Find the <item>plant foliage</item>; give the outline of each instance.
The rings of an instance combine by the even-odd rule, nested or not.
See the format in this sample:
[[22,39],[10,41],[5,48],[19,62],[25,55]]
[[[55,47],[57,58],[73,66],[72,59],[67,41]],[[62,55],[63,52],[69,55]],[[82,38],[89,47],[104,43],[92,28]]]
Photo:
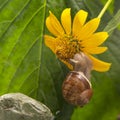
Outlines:
[[89,19],[96,17],[99,13],[103,6],[103,5],[107,0],[72,0],[0,0],[0,95],[7,93],[14,92],[20,92],[30,96],[42,102],[49,107],[56,117],[57,120],[70,120],[68,119],[77,120],[116,120],[120,112],[120,82],[119,77],[120,67],[120,50],[119,52],[120,44],[120,30],[117,28],[120,23],[120,0],[114,0],[110,7],[102,19],[101,25],[99,30],[104,30],[109,32],[110,36],[105,44],[109,47],[108,52],[98,56],[99,58],[112,63],[112,66],[110,71],[106,73],[102,73],[92,72],[92,82],[94,91],[94,95],[90,103],[83,108],[76,108],[73,114],[74,107],[65,102],[62,96],[61,89],[62,83],[66,75],[69,71],[64,64],[62,64],[50,50],[50,49],[45,46],[44,43],[43,35],[47,33],[48,34],[45,24],[45,20],[48,15],[48,11],[51,10],[59,19],[61,13],[64,8],[68,7],[72,8],[72,17],[79,9],[83,9],[89,12]]

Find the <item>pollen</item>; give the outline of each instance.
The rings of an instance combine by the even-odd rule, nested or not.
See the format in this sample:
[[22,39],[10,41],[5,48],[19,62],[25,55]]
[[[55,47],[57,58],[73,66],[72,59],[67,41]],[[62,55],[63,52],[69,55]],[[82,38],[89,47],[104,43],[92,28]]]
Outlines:
[[46,18],[46,25],[48,29],[52,34],[52,36],[48,35],[45,35],[44,37],[46,46],[48,46],[58,58],[59,59],[64,63],[71,69],[71,64],[69,63],[69,59],[72,59],[75,54],[78,53],[82,52],[90,58],[93,64],[93,68],[92,69],[97,71],[102,72],[108,71],[111,65],[111,63],[108,63],[100,60],[94,57],[94,55],[103,53],[104,52],[108,49],[107,48],[106,46],[101,46],[101,45],[108,37],[109,36],[107,32],[103,31],[99,32],[96,32],[97,29],[100,23],[100,18],[94,18],[91,20],[87,22],[86,22],[88,14],[87,12],[83,10],[79,10],[75,15],[72,21],[71,19],[70,8],[67,8],[62,12],[61,17],[61,21],[58,20],[55,15],[51,12],[50,11],[50,15]]
[[81,52],[79,51],[83,51],[81,49],[82,47],[77,39],[75,39],[71,36],[64,35],[63,37],[58,38],[59,40],[58,39],[59,42],[57,46],[55,51],[57,56],[58,56],[58,58],[65,60],[69,60],[71,57],[72,59],[75,54]]

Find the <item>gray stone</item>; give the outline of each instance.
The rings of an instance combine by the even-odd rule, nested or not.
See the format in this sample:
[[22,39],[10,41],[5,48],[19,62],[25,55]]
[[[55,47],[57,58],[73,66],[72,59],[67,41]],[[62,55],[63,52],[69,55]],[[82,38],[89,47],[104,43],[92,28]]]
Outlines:
[[43,104],[23,94],[19,93],[9,93],[11,94],[6,94],[0,97],[0,120],[53,120],[53,116],[49,109]]

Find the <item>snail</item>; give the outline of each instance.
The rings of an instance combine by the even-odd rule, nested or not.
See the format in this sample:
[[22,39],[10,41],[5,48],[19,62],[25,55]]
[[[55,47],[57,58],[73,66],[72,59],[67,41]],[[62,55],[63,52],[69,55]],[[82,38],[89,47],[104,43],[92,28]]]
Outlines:
[[63,83],[62,87],[62,91],[64,99],[69,103],[74,105],[77,106],[83,107],[83,106],[89,102],[93,94],[92,86],[90,80],[89,82],[90,77],[90,73],[92,69],[92,63],[90,59],[83,53],[82,52],[80,53],[75,54],[74,58],[69,60],[71,61],[70,62],[73,66],[73,71],[70,71],[67,76]]

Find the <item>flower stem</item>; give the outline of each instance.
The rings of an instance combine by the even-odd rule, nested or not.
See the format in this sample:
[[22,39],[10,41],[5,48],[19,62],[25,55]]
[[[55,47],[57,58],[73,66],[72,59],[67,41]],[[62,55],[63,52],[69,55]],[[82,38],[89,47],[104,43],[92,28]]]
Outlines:
[[98,16],[98,18],[101,18],[105,12],[112,1],[113,0],[108,0],[104,7],[103,8]]

